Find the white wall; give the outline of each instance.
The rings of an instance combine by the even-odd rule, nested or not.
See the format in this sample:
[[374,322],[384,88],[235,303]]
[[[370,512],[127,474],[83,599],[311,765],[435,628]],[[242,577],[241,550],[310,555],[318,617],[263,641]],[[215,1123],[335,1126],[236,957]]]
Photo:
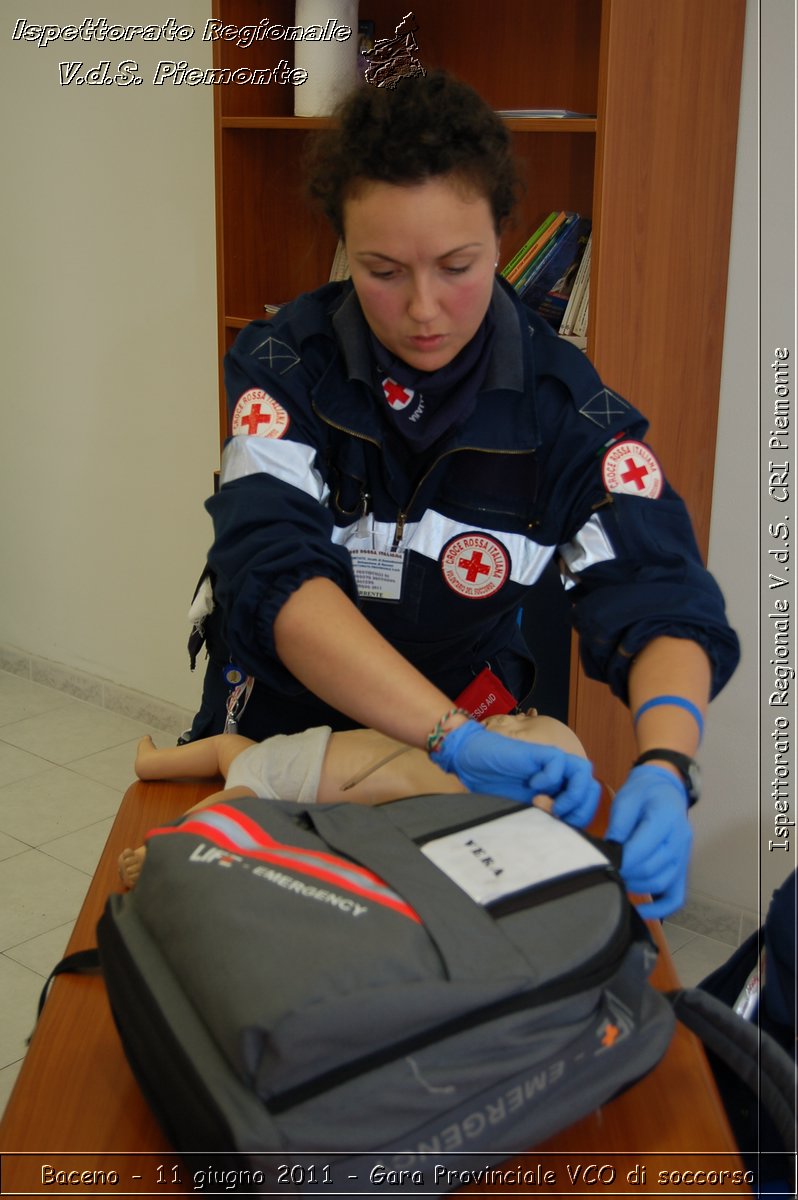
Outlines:
[[[110,24],[161,24],[170,16],[201,31],[211,0],[177,0],[169,4],[107,0],[96,10],[76,0],[35,0],[4,11],[0,53],[3,122],[0,245],[3,283],[0,298],[3,380],[0,473],[0,539],[3,582],[0,609],[0,642],[192,709],[199,689],[185,658],[186,613],[210,538],[210,522],[203,508],[217,460],[214,210],[212,88],[151,86],[156,61],[185,58],[198,67],[211,65],[211,47],[196,35],[191,42],[55,42],[46,47],[11,39],[17,19],[63,26],[102,14]],[[87,70],[103,60],[139,62],[142,85],[60,86],[58,62],[84,60]]]
[[[767,708],[768,655],[760,655],[760,637],[769,635],[758,608],[764,579],[758,542],[763,526],[763,491],[759,481],[760,457],[768,452],[760,434],[760,410],[772,409],[772,396],[759,387],[776,345],[787,345],[795,355],[792,154],[795,17],[794,0],[748,0],[721,399],[709,563],[725,592],[731,621],[741,636],[743,654],[739,671],[712,706],[702,756],[706,796],[693,814],[696,837],[691,880],[693,892],[753,909],[766,907],[773,890],[796,864],[794,836],[790,853],[769,851],[773,809],[767,782],[773,778],[773,748],[766,732],[773,727]],[[776,255],[766,253],[768,240],[778,248]]]

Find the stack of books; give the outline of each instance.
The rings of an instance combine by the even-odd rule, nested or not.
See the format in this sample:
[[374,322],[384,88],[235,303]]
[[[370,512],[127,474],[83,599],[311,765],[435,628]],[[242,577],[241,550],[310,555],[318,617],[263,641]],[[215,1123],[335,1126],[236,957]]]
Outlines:
[[329,282],[338,281],[342,281],[350,277],[350,271],[346,249],[343,240],[339,238],[332,264],[329,277]]
[[574,212],[553,211],[503,268],[502,275],[515,289],[526,304],[541,315],[562,335],[576,338],[580,344],[586,344],[591,230],[591,221]]
[[558,332],[565,337],[586,338],[588,320],[592,234],[589,234],[565,306]]

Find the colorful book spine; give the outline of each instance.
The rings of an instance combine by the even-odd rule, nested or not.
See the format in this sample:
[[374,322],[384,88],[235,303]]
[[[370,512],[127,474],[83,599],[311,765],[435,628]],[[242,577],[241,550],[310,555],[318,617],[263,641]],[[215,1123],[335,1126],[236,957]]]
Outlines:
[[559,331],[591,230],[590,219],[577,217],[555,246],[547,262],[526,291],[521,293],[525,302],[548,320],[555,330]]
[[556,233],[566,220],[567,213],[563,211],[557,214],[553,221],[548,225],[544,233],[537,239],[519,262],[505,276],[508,282],[515,286],[516,282],[520,278],[549,241]]
[[558,214],[554,211],[548,215],[538,228],[517,251],[501,271],[501,275],[506,279],[535,243],[543,234],[556,218]]
[[530,269],[516,285],[517,290],[527,304],[534,308],[547,292],[559,279],[578,250],[576,239],[580,226],[584,227],[582,218],[576,213],[568,213],[565,221],[556,236],[537,259]]

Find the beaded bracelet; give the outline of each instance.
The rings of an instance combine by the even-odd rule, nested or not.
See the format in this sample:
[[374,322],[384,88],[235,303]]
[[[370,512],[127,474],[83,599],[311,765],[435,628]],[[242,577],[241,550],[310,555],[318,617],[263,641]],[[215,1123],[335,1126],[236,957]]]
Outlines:
[[682,708],[693,716],[698,726],[699,732],[699,739],[703,738],[704,722],[700,709],[691,701],[683,697],[672,695],[663,695],[649,699],[640,706],[634,715],[633,720],[635,726],[642,715],[647,711],[652,708],[664,705],[670,705]]
[[440,744],[444,739],[449,730],[445,729],[447,723],[454,715],[462,715],[469,718],[471,714],[467,711],[459,707],[455,707],[448,711],[437,723],[428,736],[426,742],[426,748],[428,753],[432,753],[437,750]]

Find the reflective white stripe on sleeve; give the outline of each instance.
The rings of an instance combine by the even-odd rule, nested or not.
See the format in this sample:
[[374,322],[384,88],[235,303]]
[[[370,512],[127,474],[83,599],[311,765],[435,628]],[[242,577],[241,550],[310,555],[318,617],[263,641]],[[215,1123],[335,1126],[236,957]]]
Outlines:
[[329,489],[314,465],[315,453],[313,448],[301,443],[284,439],[259,438],[247,435],[237,435],[229,439],[222,456],[220,481],[222,485],[249,475],[264,473],[300,489],[320,503],[326,506],[329,496]]
[[579,580],[579,573],[600,562],[612,561],[616,556],[598,514],[594,514],[570,542],[560,547],[560,553],[565,569],[562,573],[562,580],[566,590],[574,587]]
[[[539,544],[523,535],[455,521],[433,510],[428,510],[419,522],[406,524],[399,549],[414,551],[436,561],[440,559],[445,546],[455,538],[475,533],[481,533],[501,543],[509,553],[511,564],[510,579],[524,586],[530,586],[538,580],[555,552],[555,547]],[[360,549],[388,550],[392,548],[396,527],[394,523],[374,521],[372,517],[366,517],[348,526],[336,528],[332,536],[335,541],[351,550]]]

